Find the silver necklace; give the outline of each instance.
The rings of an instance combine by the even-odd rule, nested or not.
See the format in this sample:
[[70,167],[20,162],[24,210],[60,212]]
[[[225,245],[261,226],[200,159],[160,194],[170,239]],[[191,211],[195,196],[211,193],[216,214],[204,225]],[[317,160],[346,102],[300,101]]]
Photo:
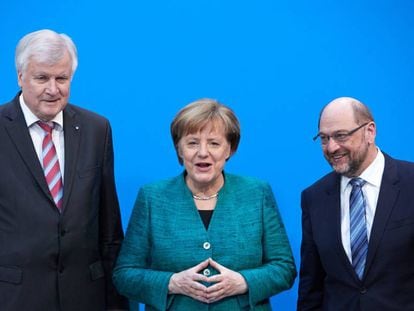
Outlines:
[[214,194],[209,196],[197,196],[199,195],[192,194],[192,197],[196,200],[210,200],[217,197],[218,196],[218,192]]

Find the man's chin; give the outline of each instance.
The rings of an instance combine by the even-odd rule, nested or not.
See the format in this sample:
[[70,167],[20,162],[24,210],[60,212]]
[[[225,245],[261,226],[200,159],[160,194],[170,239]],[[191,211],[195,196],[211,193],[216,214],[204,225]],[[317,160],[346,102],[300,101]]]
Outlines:
[[331,163],[331,165],[334,171],[337,173],[342,175],[346,175],[347,174],[349,170],[349,166],[345,164],[340,165],[336,165]]

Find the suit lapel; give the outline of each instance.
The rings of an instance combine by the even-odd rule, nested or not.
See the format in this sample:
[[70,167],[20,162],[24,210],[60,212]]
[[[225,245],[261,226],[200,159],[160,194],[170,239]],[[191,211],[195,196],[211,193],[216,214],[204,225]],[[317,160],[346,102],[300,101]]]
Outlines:
[[81,128],[80,122],[78,122],[76,113],[70,108],[69,104],[65,109],[63,113],[64,134],[65,156],[65,164],[63,204],[63,214],[69,199],[76,172],[77,172],[76,165],[78,157],[79,152]]
[[330,227],[328,233],[328,237],[330,236],[336,240],[331,244],[335,246],[337,255],[340,259],[350,274],[357,278],[357,277],[350,261],[343,247],[342,239],[341,224],[341,213],[340,190],[340,182],[341,180],[340,175],[334,173],[332,176],[331,183],[327,189],[326,193],[327,195],[324,200],[326,208],[325,207],[324,214],[326,215],[321,215],[321,217],[325,217],[329,220],[332,219],[336,220],[334,222],[330,222]]
[[375,254],[382,238],[385,228],[394,206],[399,193],[397,169],[394,162],[391,158],[384,154],[385,160],[385,166],[376,210],[372,227],[368,250],[367,259],[364,275],[368,272],[375,256]]
[[19,102],[19,93],[12,102],[12,104],[5,109],[5,116],[9,121],[5,126],[7,132],[11,140],[15,146],[21,158],[23,163],[27,166],[28,170],[32,175],[36,182],[47,197],[53,202],[54,202],[47,185],[42,168],[35,150],[33,144],[23,113],[21,110]]

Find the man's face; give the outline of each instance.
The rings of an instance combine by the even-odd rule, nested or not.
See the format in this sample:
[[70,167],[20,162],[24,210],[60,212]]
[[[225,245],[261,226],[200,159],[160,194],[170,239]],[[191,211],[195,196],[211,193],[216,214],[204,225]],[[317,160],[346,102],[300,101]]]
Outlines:
[[41,63],[32,58],[29,62],[24,72],[18,72],[18,83],[22,90],[24,100],[29,109],[40,119],[44,121],[49,121],[55,117],[58,113],[64,109],[68,101],[70,90],[70,85],[72,73],[72,61],[70,55],[66,52],[63,58],[54,64]]
[[[321,144],[324,156],[329,163],[336,172],[345,176],[350,177],[359,176],[368,166],[371,160],[369,157],[371,145],[375,136],[375,124],[371,122],[357,130],[351,135],[347,137],[346,141],[340,142],[336,141],[331,137],[325,144]],[[361,124],[357,124],[350,106],[342,107],[327,107],[321,116],[320,129],[321,134],[330,136],[336,133],[346,133],[357,128]]]

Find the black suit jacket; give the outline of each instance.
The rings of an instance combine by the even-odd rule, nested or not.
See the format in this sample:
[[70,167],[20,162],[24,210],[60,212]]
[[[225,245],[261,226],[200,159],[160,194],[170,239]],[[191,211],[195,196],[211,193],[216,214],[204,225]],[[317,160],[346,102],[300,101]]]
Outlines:
[[64,127],[65,157],[63,212],[59,213],[49,192],[48,187],[22,112],[19,103],[18,94],[13,101],[0,107],[0,294],[1,310],[60,310],[58,311],[120,309],[126,307],[126,300],[117,294],[111,282],[112,269],[123,237],[118,201],[115,186],[113,168],[113,149],[110,125],[106,119],[84,109],[68,104],[63,113]]
[[364,276],[359,280],[342,246],[340,223],[340,175],[332,172],[302,192],[302,231],[301,262],[299,288],[298,310],[352,310],[378,310],[382,311],[393,310],[414,310],[414,163],[395,160],[385,154],[385,167],[371,233]]

